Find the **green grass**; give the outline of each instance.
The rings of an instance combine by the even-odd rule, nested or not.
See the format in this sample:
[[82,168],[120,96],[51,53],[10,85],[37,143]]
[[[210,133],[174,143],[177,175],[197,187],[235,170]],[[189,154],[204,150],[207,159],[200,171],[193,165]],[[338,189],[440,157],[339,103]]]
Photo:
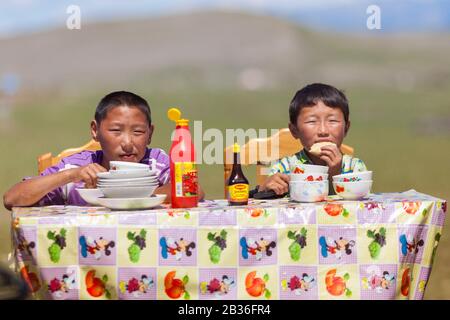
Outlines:
[[[446,199],[450,199],[450,185],[448,181],[450,174],[450,130],[427,136],[418,125],[423,117],[430,117],[434,119],[450,118],[450,90],[437,89],[419,90],[412,92],[402,92],[386,89],[372,89],[355,87],[346,89],[350,102],[352,127],[344,143],[355,147],[357,156],[365,161],[369,169],[374,171],[374,192],[404,191],[412,189]],[[49,151],[55,154],[66,148],[82,145],[89,139],[89,123],[93,115],[96,104],[104,92],[94,92],[83,96],[45,95],[34,98],[25,98],[15,107],[12,120],[7,128],[3,122],[1,130],[3,155],[0,176],[0,190],[2,194],[13,184],[23,177],[36,174],[37,170],[36,156]],[[167,108],[175,105],[180,106],[184,116],[192,120],[202,120],[203,129],[217,128],[223,131],[227,128],[285,128],[288,122],[287,107],[296,87],[288,87],[283,90],[259,92],[244,92],[233,90],[211,91],[200,88],[176,92],[144,90],[142,86],[126,89],[135,90],[149,100],[156,129],[151,145],[168,150],[170,146],[170,135],[173,125],[166,117]],[[427,293],[428,298],[449,298],[450,272],[447,266],[450,261],[450,255],[445,249],[450,243],[448,232],[444,231],[436,261]],[[223,198],[223,165],[199,165],[200,181],[209,198]],[[4,258],[9,250],[9,219],[5,214],[1,224],[0,242],[0,252]],[[254,168],[246,168],[245,173],[254,186],[255,180]]]

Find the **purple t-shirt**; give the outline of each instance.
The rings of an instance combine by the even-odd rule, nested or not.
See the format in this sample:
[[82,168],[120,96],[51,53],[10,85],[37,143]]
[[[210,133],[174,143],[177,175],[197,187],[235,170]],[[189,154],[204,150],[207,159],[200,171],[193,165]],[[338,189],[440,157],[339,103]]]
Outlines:
[[[38,206],[55,205],[74,205],[83,206],[87,204],[80,196],[76,189],[85,186],[83,181],[76,183],[71,183],[57,188],[46,195],[38,202]],[[56,173],[60,171],[83,166],[93,163],[101,164],[103,156],[103,150],[96,151],[83,151],[64,158],[56,165],[49,167],[39,175],[44,176]],[[161,149],[155,148],[147,149],[144,157],[139,163],[150,164],[150,159],[155,159],[156,163],[155,167],[158,175],[159,187],[169,182],[170,182],[170,163],[169,156]]]

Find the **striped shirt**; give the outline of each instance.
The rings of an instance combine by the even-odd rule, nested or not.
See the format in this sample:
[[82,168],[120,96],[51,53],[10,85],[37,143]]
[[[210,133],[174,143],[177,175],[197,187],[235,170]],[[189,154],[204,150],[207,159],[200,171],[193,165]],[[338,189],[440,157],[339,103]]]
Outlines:
[[[300,164],[314,164],[307,155],[303,148],[301,151],[291,156],[285,157],[279,160],[271,167],[269,172],[269,176],[278,173],[289,174],[293,170]],[[348,155],[344,154],[342,159],[341,174],[348,173],[356,172],[367,171],[366,166],[362,160]]]

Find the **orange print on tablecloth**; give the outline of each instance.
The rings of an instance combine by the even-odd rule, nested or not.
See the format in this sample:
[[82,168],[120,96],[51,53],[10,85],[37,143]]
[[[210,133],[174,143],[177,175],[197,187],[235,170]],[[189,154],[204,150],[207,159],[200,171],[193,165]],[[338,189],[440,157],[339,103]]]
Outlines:
[[415,215],[418,211],[421,205],[421,202],[402,202],[402,206],[404,211],[408,214]]
[[347,209],[345,209],[343,205],[338,203],[329,203],[323,207],[324,211],[330,216],[334,217],[340,215],[341,213],[343,217],[348,217],[349,215],[349,213]]
[[263,294],[264,294],[266,299],[270,299],[271,295],[270,291],[266,288],[266,284],[269,279],[269,275],[267,274],[264,275],[263,278],[256,277],[257,271],[253,271],[249,273],[248,273],[245,279],[245,287],[248,294],[253,297],[259,297]]
[[186,290],[185,285],[189,282],[189,278],[186,274],[182,279],[175,278],[176,274],[176,271],[171,271],[165,276],[164,281],[165,292],[168,297],[172,299],[177,299],[184,295],[183,298],[186,300],[190,299],[190,295],[189,294]]
[[327,272],[325,279],[326,288],[329,293],[334,296],[339,296],[345,293],[346,296],[349,297],[351,296],[352,292],[347,288],[346,283],[350,277],[348,273],[344,274],[344,277],[336,276],[336,269],[332,269]]

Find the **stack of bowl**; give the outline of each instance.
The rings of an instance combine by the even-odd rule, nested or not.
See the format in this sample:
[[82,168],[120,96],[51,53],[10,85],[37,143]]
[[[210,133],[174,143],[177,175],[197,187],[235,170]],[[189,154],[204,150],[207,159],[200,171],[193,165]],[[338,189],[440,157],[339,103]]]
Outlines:
[[97,173],[98,180],[97,187],[103,193],[106,198],[139,198],[151,196],[159,184],[155,170],[151,170],[149,165],[138,163],[115,161],[111,161],[110,166],[111,170],[107,172],[101,172]]
[[328,195],[329,190],[328,177],[328,167],[326,166],[312,165],[302,164],[291,170],[290,178],[290,196],[291,200],[299,202],[317,202],[324,201]]
[[347,200],[356,200],[364,198],[369,194],[373,183],[372,176],[372,171],[365,171],[361,172],[350,173],[333,176],[333,187],[337,195]]

